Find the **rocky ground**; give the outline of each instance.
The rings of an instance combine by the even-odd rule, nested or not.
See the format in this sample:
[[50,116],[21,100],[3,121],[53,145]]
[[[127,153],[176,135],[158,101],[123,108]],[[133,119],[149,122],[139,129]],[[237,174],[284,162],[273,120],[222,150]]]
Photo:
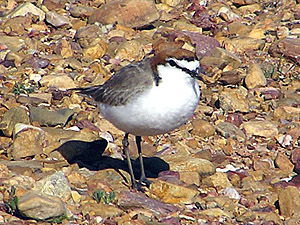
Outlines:
[[[300,77],[299,73],[300,39],[300,2],[293,0],[164,0],[154,2],[150,0],[78,0],[51,0],[37,1],[8,0],[0,2],[0,206],[0,224],[246,224],[300,224],[300,146]],[[121,144],[123,133],[101,117],[95,103],[91,99],[66,90],[70,88],[101,84],[110,77],[113,72],[130,63],[153,55],[153,49],[160,43],[170,46],[180,43],[183,48],[195,51],[202,64],[201,98],[194,117],[183,126],[171,133],[155,137],[143,137],[143,148],[147,176],[151,178],[152,184],[142,193],[131,189]],[[138,157],[132,136],[129,149],[133,158]],[[139,164],[133,160],[135,171],[139,171]]]

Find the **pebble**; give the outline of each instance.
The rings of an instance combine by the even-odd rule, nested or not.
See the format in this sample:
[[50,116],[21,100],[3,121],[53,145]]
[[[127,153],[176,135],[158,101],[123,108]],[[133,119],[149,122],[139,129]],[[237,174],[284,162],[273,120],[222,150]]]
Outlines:
[[241,126],[244,130],[245,128],[246,135],[252,135],[264,137],[269,137],[271,138],[277,135],[278,134],[278,130],[276,126],[272,123],[268,121],[254,120],[246,122],[244,122]]
[[141,27],[149,24],[159,18],[159,14],[157,10],[153,1],[145,0],[147,1],[137,0],[123,0],[121,1],[111,1],[104,4],[98,9],[94,11],[94,12],[89,18],[89,23],[92,24],[96,22],[107,24],[113,24],[116,22],[121,25],[133,28],[136,27]]
[[16,108],[12,108],[5,113],[4,113],[0,122],[0,128],[4,135],[9,137],[10,136],[12,135],[16,124],[21,123],[26,124],[30,124],[30,122],[28,114],[26,110],[26,108],[22,107],[14,107]]
[[211,125],[208,121],[200,120],[202,119],[192,120],[192,124],[193,130],[192,128],[191,134],[196,135],[200,137],[207,138],[215,134],[215,129],[213,125]]
[[250,89],[258,87],[265,86],[267,83],[267,81],[265,77],[264,73],[260,67],[259,65],[254,63],[254,64],[249,65],[248,72],[245,78],[245,83],[247,88]]
[[71,24],[70,23],[69,19],[68,18],[68,17],[61,15],[57,14],[57,13],[52,11],[48,11],[47,13],[46,11],[46,21],[50,24],[55,27],[61,27],[67,25]]
[[19,16],[24,16],[29,13],[30,13],[39,17],[39,20],[42,21],[45,19],[45,12],[44,12],[39,8],[37,7],[33,4],[29,2],[25,2],[27,3],[20,4],[13,12],[8,15],[8,17],[13,18]]
[[297,188],[293,186],[288,186],[279,192],[278,199],[280,211],[281,215],[285,217],[285,218],[292,217],[299,217],[300,215],[300,199],[299,192]]
[[69,119],[74,113],[73,110],[67,109],[63,109],[55,111],[50,111],[41,107],[37,107],[31,106],[29,108],[31,121],[35,121],[39,123],[39,125],[44,126],[55,126],[59,125],[64,126]]
[[36,182],[34,187],[33,190],[44,194],[58,197],[64,201],[66,201],[70,198],[71,194],[71,189],[69,185],[68,181],[62,171],[57,171],[59,172],[56,172],[51,175],[47,176],[40,180]]
[[158,199],[165,203],[176,204],[181,204],[179,203],[185,204],[189,204],[195,201],[195,199],[199,193],[197,190],[194,190],[190,188],[187,188],[181,185],[178,185],[159,180],[156,180],[150,184],[149,190],[150,194],[155,196]]
[[[8,154],[11,159],[19,159],[29,157],[33,157],[33,156],[41,154],[43,149],[42,147],[44,143],[45,139],[45,132],[41,129],[37,127],[31,126],[27,126],[27,124],[23,125],[25,129],[16,132],[13,143],[8,152]],[[16,124],[17,130],[20,125],[20,123],[19,122],[18,124]]]
[[217,187],[224,189],[232,186],[232,185],[228,179],[226,173],[218,172],[217,172],[214,174],[209,176],[202,179],[202,184],[210,186]]
[[248,112],[250,108],[249,107],[249,102],[247,98],[247,92],[244,88],[240,87],[242,88],[236,89],[224,88],[220,94],[219,97],[219,101],[220,107],[224,110],[228,112],[237,112],[235,111],[242,112]]
[[20,197],[18,201],[18,209],[21,214],[22,215],[26,218],[32,218],[38,220],[44,220],[53,218],[61,216],[65,214],[66,214],[66,208],[64,204],[61,200],[60,198],[52,196],[46,195],[36,192],[33,191],[29,191]]

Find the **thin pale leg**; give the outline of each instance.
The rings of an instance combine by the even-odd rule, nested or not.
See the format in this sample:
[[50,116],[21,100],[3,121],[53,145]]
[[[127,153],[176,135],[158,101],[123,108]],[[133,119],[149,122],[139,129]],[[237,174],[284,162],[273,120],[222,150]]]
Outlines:
[[145,175],[144,165],[143,160],[141,148],[141,136],[136,136],[136,143],[138,151],[140,166],[141,172],[141,176],[139,182],[142,186],[143,185],[149,186],[150,182],[151,181],[148,181]]
[[127,161],[128,166],[130,175],[131,176],[131,180],[132,188],[137,189],[137,185],[134,175],[132,166],[130,157],[129,152],[128,145],[129,147],[128,136],[130,134],[126,133],[125,134],[124,138],[122,142],[123,146],[123,150],[125,154]]

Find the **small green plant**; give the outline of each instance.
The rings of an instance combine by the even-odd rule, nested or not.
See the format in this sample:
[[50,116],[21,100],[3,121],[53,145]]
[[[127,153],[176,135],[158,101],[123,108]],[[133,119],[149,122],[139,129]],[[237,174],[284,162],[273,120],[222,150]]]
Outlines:
[[114,201],[115,197],[115,193],[114,191],[110,192],[104,192],[104,191],[100,189],[93,191],[93,195],[92,195],[94,200],[98,203],[102,202],[101,201],[101,200],[106,204],[108,204]]
[[14,93],[16,95],[25,94],[29,94],[33,92],[36,87],[35,85],[31,85],[25,86],[25,84],[23,83],[15,83],[14,87],[13,88],[12,93]]
[[8,201],[4,201],[6,208],[8,213],[13,214],[15,214],[17,211],[18,198],[15,195],[16,188],[13,186],[12,186],[10,191],[8,191],[9,193],[9,197]]

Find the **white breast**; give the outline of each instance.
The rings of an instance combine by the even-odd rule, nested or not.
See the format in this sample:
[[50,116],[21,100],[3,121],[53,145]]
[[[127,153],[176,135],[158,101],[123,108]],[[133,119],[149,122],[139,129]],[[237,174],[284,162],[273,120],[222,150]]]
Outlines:
[[121,130],[139,136],[148,136],[166,133],[182,125],[192,116],[200,97],[200,89],[195,79],[181,70],[175,67],[159,65],[158,68],[158,72],[161,79],[157,87],[154,82],[151,88],[142,93],[134,99],[129,100],[126,105],[118,106],[110,106],[106,104],[100,103],[99,106],[101,114],[115,126]]

